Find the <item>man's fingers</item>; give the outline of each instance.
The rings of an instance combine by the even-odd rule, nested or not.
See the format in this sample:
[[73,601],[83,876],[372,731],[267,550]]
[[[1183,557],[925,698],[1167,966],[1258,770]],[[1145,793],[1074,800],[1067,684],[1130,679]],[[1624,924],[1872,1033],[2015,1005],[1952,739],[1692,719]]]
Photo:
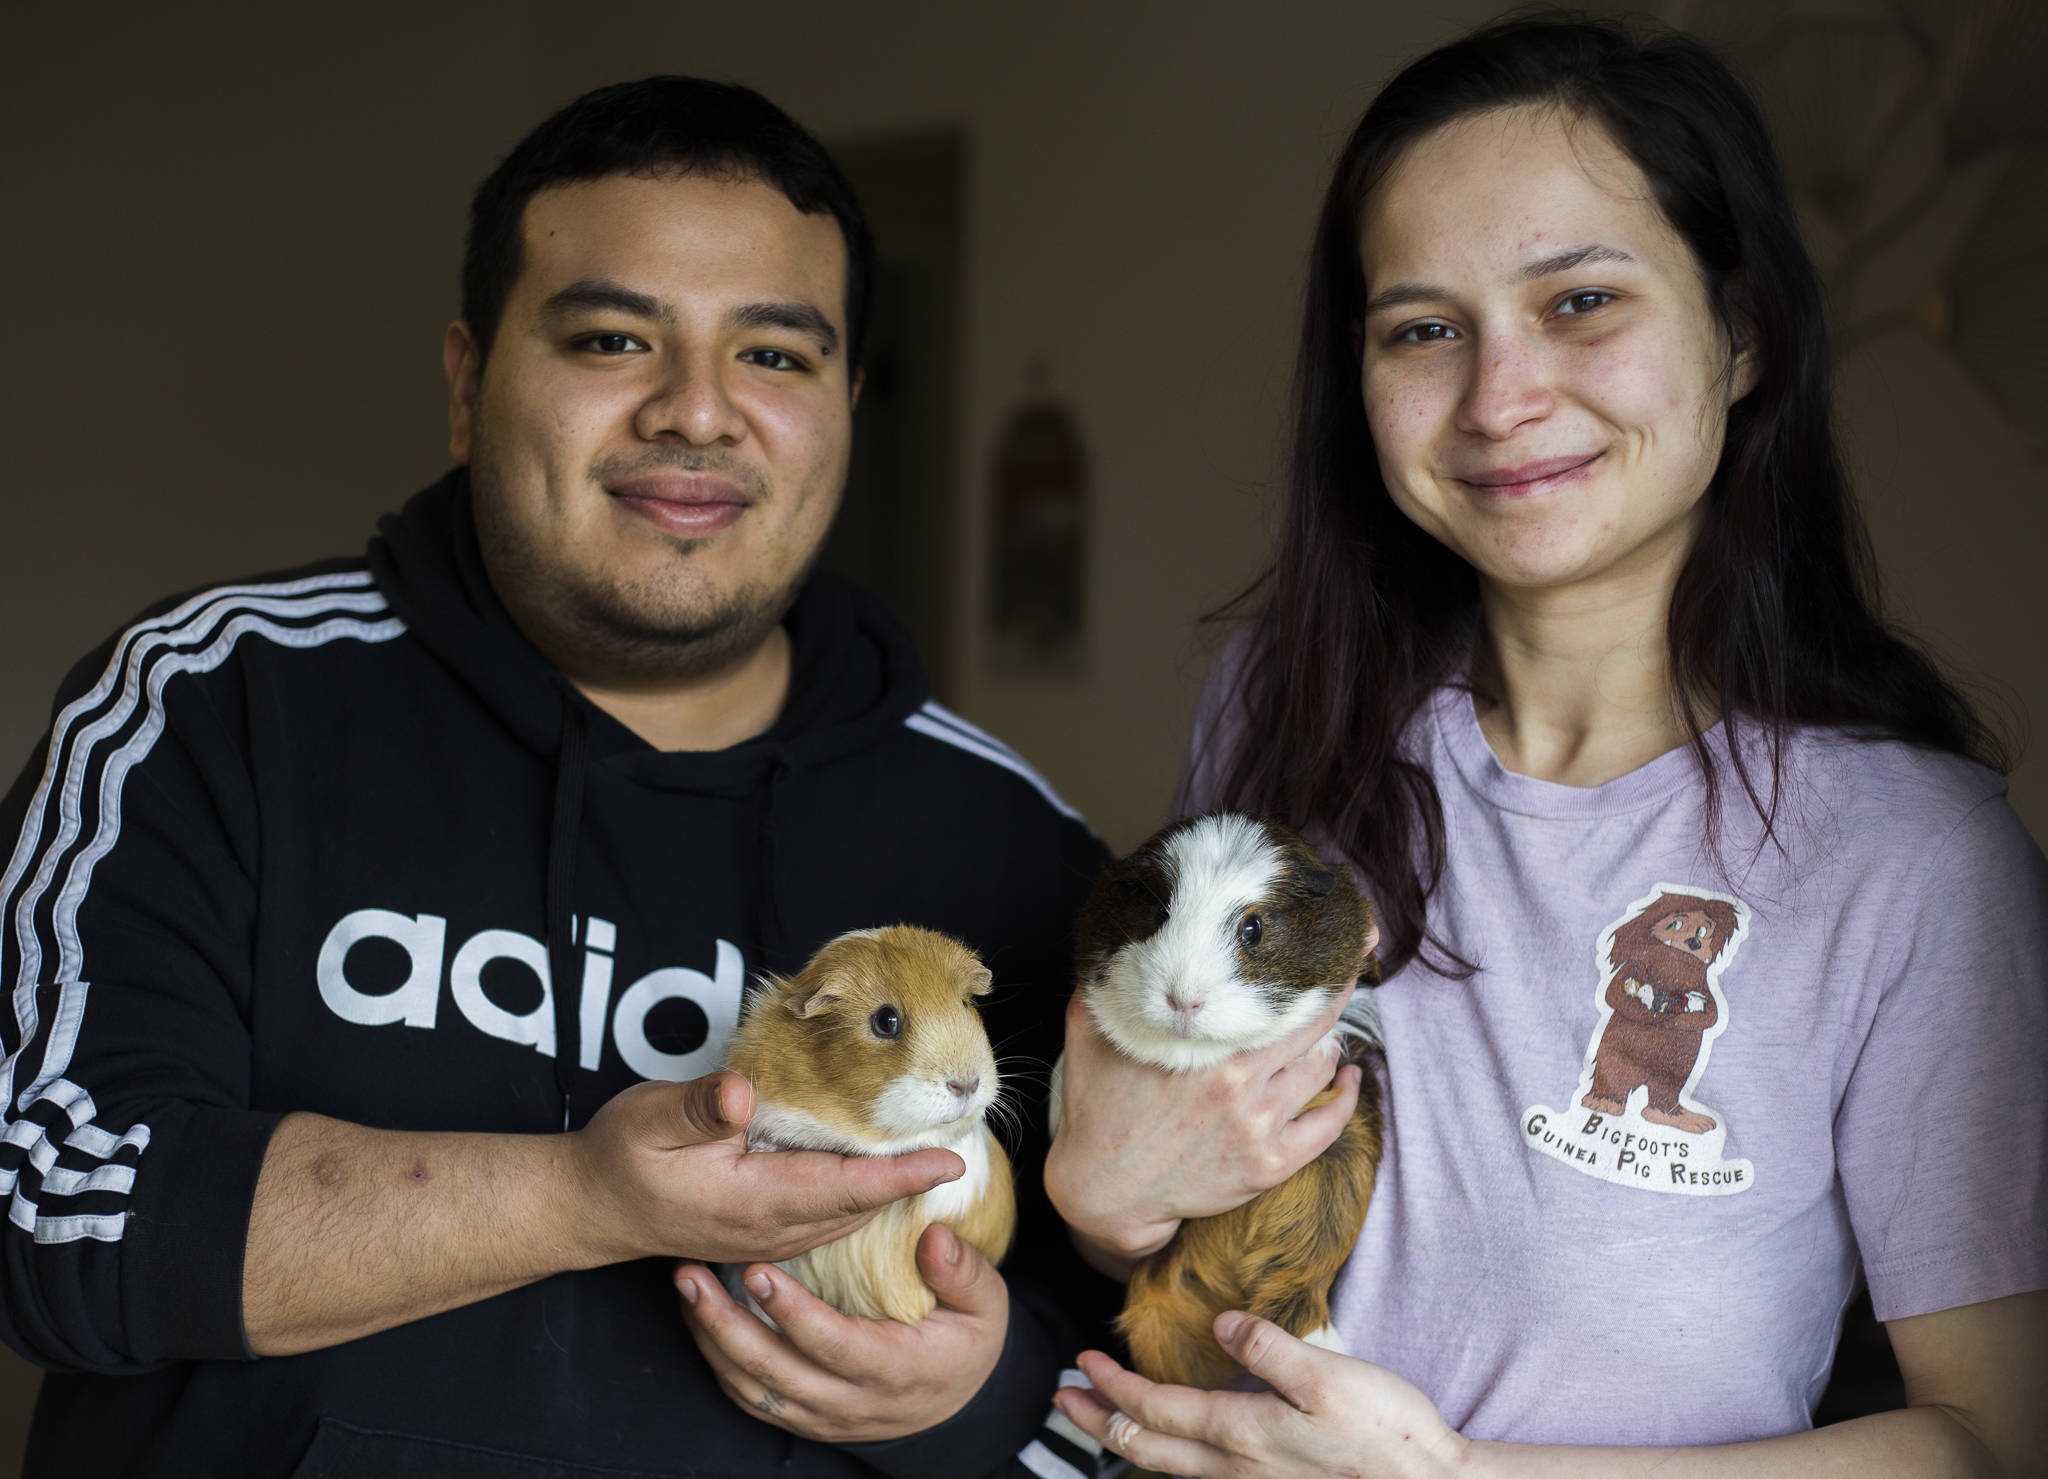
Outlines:
[[786,1229],[783,1235],[768,1237],[753,1248],[752,1257],[781,1260],[855,1230],[888,1204],[958,1178],[965,1170],[964,1162],[950,1151],[930,1150],[897,1157],[851,1157],[823,1151],[762,1151],[737,1158],[737,1170],[748,1180],[761,1226]]
[[824,1302],[797,1281],[773,1266],[759,1263],[745,1271],[747,1287],[777,1323],[787,1343],[825,1373],[859,1384],[888,1369],[892,1352],[873,1350],[873,1341],[861,1340],[868,1324],[848,1316]]
[[737,1073],[722,1070],[663,1090],[667,1114],[661,1138],[671,1149],[729,1139],[742,1131],[753,1114],[754,1092],[750,1082]]
[[683,1264],[674,1277],[683,1298],[685,1319],[707,1360],[733,1378],[743,1377],[781,1394],[785,1399],[804,1400],[831,1379],[787,1340],[728,1294],[717,1277],[702,1265]]
[[975,1318],[993,1317],[1006,1314],[1009,1300],[1005,1282],[980,1251],[943,1223],[933,1223],[924,1230],[916,1249],[919,1268],[943,1307]]
[[814,1221],[825,1222],[846,1219],[862,1220],[886,1205],[957,1179],[966,1172],[964,1161],[950,1150],[927,1150],[896,1157],[845,1157],[826,1152],[790,1152],[783,1171],[795,1173],[799,1190],[795,1200]]

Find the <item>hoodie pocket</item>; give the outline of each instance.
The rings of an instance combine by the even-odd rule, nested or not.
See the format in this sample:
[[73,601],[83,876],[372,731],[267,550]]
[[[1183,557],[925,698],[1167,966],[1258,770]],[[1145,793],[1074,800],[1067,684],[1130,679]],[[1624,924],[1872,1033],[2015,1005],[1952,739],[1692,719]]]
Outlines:
[[676,1479],[673,1475],[567,1462],[426,1437],[370,1430],[331,1418],[321,1419],[313,1441],[290,1479]]

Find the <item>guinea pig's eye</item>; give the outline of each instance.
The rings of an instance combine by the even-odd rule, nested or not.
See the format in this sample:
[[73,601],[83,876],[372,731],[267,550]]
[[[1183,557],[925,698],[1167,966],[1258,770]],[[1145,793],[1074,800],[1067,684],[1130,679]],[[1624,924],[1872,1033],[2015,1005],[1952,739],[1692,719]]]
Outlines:
[[895,1039],[900,1035],[902,1024],[901,1013],[892,1005],[883,1005],[875,1010],[870,1016],[869,1023],[871,1030],[879,1039]]
[[1154,929],[1163,928],[1170,918],[1170,908],[1165,905],[1159,905],[1156,910],[1154,921]]
[[1260,941],[1263,933],[1261,920],[1257,914],[1250,914],[1245,917],[1238,930],[1237,937],[1241,944],[1247,947],[1255,947]]

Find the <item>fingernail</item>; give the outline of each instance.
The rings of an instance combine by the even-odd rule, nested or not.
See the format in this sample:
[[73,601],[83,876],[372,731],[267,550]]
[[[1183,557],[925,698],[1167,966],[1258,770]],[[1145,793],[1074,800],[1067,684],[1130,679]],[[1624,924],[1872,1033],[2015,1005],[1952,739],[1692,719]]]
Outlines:
[[694,1279],[683,1279],[678,1282],[678,1288],[685,1302],[693,1306],[698,1302],[699,1292]]
[[766,1272],[754,1274],[746,1280],[747,1286],[759,1300],[765,1301],[772,1295],[774,1286]]
[[949,1265],[956,1265],[960,1260],[962,1252],[961,1239],[948,1227],[941,1224],[945,1250],[945,1262]]
[[1230,1310],[1218,1317],[1214,1325],[1219,1339],[1226,1343],[1234,1341],[1248,1317],[1245,1313]]

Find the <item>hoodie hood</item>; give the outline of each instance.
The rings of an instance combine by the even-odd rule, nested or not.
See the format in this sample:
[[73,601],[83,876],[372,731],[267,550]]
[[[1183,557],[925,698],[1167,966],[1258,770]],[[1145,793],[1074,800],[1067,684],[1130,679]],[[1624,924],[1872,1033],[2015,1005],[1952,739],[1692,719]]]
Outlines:
[[[750,809],[757,927],[771,941],[783,933],[776,860],[788,828],[786,799],[792,774],[874,746],[922,706],[928,688],[908,636],[877,602],[835,576],[812,574],[784,619],[792,644],[789,696],[778,719],[760,735],[720,751],[660,752],[585,697],[520,632],[498,598],[481,559],[465,470],[457,469],[383,521],[367,552],[370,570],[411,632],[522,746],[553,766],[543,862],[546,950],[554,980],[571,980],[579,932],[575,910],[588,798],[597,772],[637,786],[723,798]],[[553,1072],[566,1130],[596,1108],[566,1054],[555,1056]],[[573,1028],[570,992],[553,992],[557,1041],[567,1041]]]
[[791,697],[769,730],[728,750],[663,753],[585,698],[518,630],[492,587],[477,544],[467,472],[459,467],[382,520],[366,554],[377,583],[413,633],[524,747],[539,755],[558,756],[575,718],[587,726],[587,764],[602,764],[647,785],[732,794],[749,790],[774,766],[805,766],[861,749],[900,725],[929,698],[928,682],[907,633],[881,603],[836,575],[813,573],[784,620],[792,641]]

